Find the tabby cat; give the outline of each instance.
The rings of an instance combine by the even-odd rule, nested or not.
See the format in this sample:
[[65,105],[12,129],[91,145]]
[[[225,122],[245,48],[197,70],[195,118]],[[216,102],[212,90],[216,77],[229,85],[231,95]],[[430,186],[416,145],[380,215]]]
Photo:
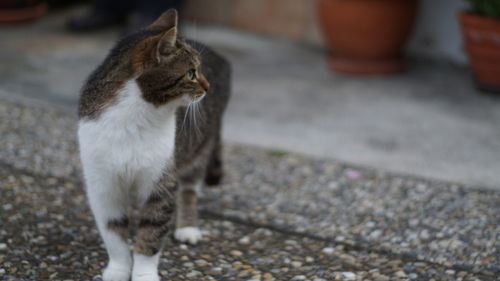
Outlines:
[[[88,200],[109,256],[109,262],[103,273],[103,281],[159,281],[157,269],[164,239],[175,224],[174,237],[181,242],[197,243],[201,238],[201,233],[197,226],[197,191],[202,184],[213,185],[218,184],[222,175],[221,148],[221,128],[222,116],[229,98],[230,67],[226,60],[208,48],[193,41],[185,40],[177,36],[177,12],[170,8],[148,27],[124,38],[116,44],[104,61],[89,77],[82,89],[79,106],[79,125],[78,134],[81,158]],[[138,211],[138,225],[133,253],[129,249],[127,242],[130,220],[129,209]]]

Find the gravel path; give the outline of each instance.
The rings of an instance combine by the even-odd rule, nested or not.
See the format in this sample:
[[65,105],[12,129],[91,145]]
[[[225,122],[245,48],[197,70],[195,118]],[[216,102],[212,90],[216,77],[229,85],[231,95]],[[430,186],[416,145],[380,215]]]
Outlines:
[[[494,280],[499,273],[500,193],[485,189],[385,173],[326,160],[316,160],[284,152],[229,145],[225,151],[227,175],[222,188],[206,190],[201,206],[204,215],[203,228],[207,233],[204,243],[194,247],[170,243],[161,266],[165,280],[432,280]],[[2,208],[0,219],[0,280],[96,280],[106,259],[83,195],[75,136],[75,117],[45,108],[31,108],[2,101],[0,108],[0,199]]]
[[[264,228],[259,228],[224,220],[204,219],[202,225],[206,236],[198,246],[189,246],[170,241],[162,258],[160,273],[167,280],[364,280],[401,280],[405,279],[420,280],[455,280],[460,277],[464,280],[476,280],[484,276],[431,263],[398,258],[394,255],[356,249],[345,245],[283,233]],[[80,184],[59,178],[35,175],[1,164],[0,169],[2,208],[0,239],[0,277],[4,280],[100,280],[100,273],[106,261],[106,256],[93,222]]]

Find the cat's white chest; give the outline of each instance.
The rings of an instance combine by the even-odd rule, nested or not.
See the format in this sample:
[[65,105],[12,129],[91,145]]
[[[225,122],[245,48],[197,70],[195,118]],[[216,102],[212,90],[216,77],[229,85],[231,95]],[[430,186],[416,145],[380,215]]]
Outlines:
[[160,108],[146,102],[141,98],[139,88],[135,82],[129,82],[119,94],[117,103],[111,106],[96,120],[80,121],[78,134],[79,138],[81,154],[85,177],[91,181],[109,180],[119,185],[139,185],[143,188],[150,189],[152,184],[160,177],[166,166],[173,159],[175,139],[175,108],[164,107]]

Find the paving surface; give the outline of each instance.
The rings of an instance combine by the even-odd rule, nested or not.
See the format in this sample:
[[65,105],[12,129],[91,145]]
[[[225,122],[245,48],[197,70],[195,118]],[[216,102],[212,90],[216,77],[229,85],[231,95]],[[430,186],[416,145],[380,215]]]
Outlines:
[[[326,70],[323,51],[291,42],[247,34],[218,27],[210,27],[194,24],[183,29],[187,34],[214,47],[230,59],[234,70],[234,95],[226,119],[225,138],[231,142],[298,152],[396,172],[500,189],[500,98],[484,95],[474,90],[468,70],[451,66],[421,62],[411,62],[408,73],[396,76],[375,78],[356,78],[340,76]],[[52,13],[35,24],[12,27],[0,27],[0,96],[11,99],[47,103],[74,113],[79,89],[88,73],[100,62],[116,39],[119,30],[111,30],[85,35],[74,35],[64,31],[64,20],[71,14],[82,10],[69,10]]]
[[[202,226],[205,230],[205,237],[199,246],[190,246],[169,242],[161,261],[160,272],[164,280],[359,280],[363,279],[388,280],[392,277],[420,280],[454,280],[458,275],[468,281],[480,278],[481,274],[457,270],[451,267],[399,258],[389,254],[363,250],[355,250],[350,247],[304,237],[285,234],[264,228],[258,228],[221,220],[204,220]],[[106,256],[88,209],[80,185],[67,180],[35,175],[0,165],[1,195],[3,206],[2,224],[3,228],[0,232],[0,241],[7,241],[0,246],[0,279],[5,280],[100,280],[99,274],[105,265]]]
[[[317,160],[281,151],[231,145],[227,145],[225,151],[226,178],[220,188],[206,190],[200,208],[204,218],[203,228],[207,235],[202,244],[194,247],[172,243],[166,249],[161,267],[165,280],[426,280],[494,280],[499,273],[500,193],[494,190],[470,188],[459,185],[385,173],[342,164],[332,160]],[[76,119],[72,115],[41,107],[30,107],[2,101],[0,107],[0,201],[2,208],[0,239],[0,276],[7,280],[78,280],[97,279],[106,259],[86,203],[81,182],[75,134]]]

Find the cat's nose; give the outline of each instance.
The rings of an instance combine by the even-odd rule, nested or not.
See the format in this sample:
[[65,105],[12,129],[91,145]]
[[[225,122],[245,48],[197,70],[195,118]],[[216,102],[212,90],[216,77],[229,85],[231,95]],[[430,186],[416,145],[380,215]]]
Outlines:
[[198,78],[199,85],[200,84],[205,91],[205,92],[209,92],[208,91],[210,87],[210,85],[206,78],[202,75]]

